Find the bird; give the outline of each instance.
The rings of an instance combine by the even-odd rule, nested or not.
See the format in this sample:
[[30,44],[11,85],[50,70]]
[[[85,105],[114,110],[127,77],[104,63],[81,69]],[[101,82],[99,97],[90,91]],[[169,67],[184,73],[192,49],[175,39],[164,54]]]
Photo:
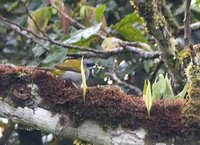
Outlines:
[[[81,59],[66,59],[61,63],[57,64],[52,68],[41,67],[37,67],[37,69],[44,70],[48,71],[64,80],[72,82],[75,86],[80,85],[82,84],[81,67]],[[86,79],[88,79],[90,74],[90,70],[95,67],[96,63],[91,60],[87,59],[84,59],[83,61],[85,72]]]

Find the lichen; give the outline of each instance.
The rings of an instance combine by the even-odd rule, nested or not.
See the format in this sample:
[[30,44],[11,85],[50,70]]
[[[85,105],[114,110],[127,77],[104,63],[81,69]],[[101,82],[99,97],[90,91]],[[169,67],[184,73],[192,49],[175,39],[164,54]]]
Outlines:
[[186,105],[182,111],[182,121],[184,125],[185,125],[184,130],[187,130],[187,134],[189,132],[198,132],[198,131],[200,128],[200,70],[199,66],[195,65],[191,62],[188,66],[186,70],[186,73],[188,80],[189,85],[188,90],[188,94],[190,99],[189,100]]

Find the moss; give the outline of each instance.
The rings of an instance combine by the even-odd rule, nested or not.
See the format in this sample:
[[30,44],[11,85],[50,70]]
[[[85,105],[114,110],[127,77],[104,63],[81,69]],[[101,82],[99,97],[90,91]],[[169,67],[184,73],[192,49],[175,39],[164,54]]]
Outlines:
[[187,103],[182,112],[182,118],[183,124],[185,124],[184,130],[188,133],[189,132],[198,132],[198,131],[200,128],[200,70],[199,66],[197,66],[192,63],[190,63],[187,68],[186,74],[187,74],[189,84],[188,93],[190,99]]
[[199,132],[200,126],[200,100],[196,98],[192,99],[187,103],[182,112],[182,121],[184,125],[185,125],[183,129],[185,133],[195,133]]
[[[184,100],[166,100],[164,99],[154,102],[151,111],[151,116],[149,117],[146,109],[145,104],[141,96],[132,96],[128,95],[123,92],[118,88],[111,86],[89,87],[86,94],[86,101],[83,100],[83,89],[75,87],[69,83],[42,71],[31,69],[27,67],[18,67],[0,66],[0,91],[3,88],[7,88],[6,91],[10,91],[9,88],[14,88],[20,84],[26,84],[30,86],[30,82],[34,83],[38,87],[39,91],[38,93],[43,100],[43,104],[38,104],[40,107],[49,108],[53,111],[51,112],[59,113],[68,116],[78,125],[84,121],[89,119],[97,122],[104,127],[111,126],[114,128],[120,126],[132,129],[136,129],[141,126],[151,132],[162,134],[169,134],[167,135],[179,134],[183,125],[181,121],[181,111],[184,106],[185,102]],[[26,101],[32,99],[32,94],[28,92],[26,98],[13,96],[17,99],[29,107],[31,107],[29,104],[25,103]],[[22,70],[26,72],[24,76],[18,77],[17,72]],[[4,95],[8,98],[13,97],[10,95]],[[30,88],[26,90],[29,92],[32,90]],[[1,93],[5,93],[4,89]]]
[[188,79],[189,85],[189,87],[188,92],[191,99],[195,98],[199,98],[200,96],[200,70],[199,66],[193,65],[193,63],[190,63],[188,67],[187,66],[186,74]]

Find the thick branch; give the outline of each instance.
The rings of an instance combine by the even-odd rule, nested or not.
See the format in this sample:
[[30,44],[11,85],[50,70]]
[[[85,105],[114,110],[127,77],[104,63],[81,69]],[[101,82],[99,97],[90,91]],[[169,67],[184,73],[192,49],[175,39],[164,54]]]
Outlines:
[[65,115],[66,126],[63,126],[60,119],[63,118],[62,114],[56,114],[52,115],[52,112],[49,111],[41,108],[37,108],[36,110],[31,109],[26,107],[24,108],[19,107],[15,108],[8,104],[2,101],[0,101],[0,115],[11,119],[13,123],[22,124],[39,129],[45,132],[52,133],[56,135],[61,136],[67,138],[77,138],[96,144],[111,144],[111,131],[107,133],[103,130],[100,126],[93,122],[87,121],[77,128],[73,126],[71,121]]
[[164,16],[166,20],[170,30],[172,33],[173,34],[175,35],[179,30],[179,25],[175,18],[173,16],[171,11],[168,7],[165,0],[161,0],[160,5],[161,3],[161,7],[162,13]]
[[[4,101],[0,101],[0,114],[12,119],[13,122],[25,124],[29,126],[33,126],[47,132],[49,132],[66,137],[76,137],[97,144],[115,144],[114,141],[118,144],[125,144],[131,140],[132,145],[134,140],[131,135],[135,136],[136,132],[119,128],[119,126],[133,130],[139,129],[141,127],[148,131],[149,134],[169,135],[178,135],[183,130],[187,133],[189,127],[191,131],[199,131],[199,126],[194,127],[194,123],[199,123],[199,120],[186,120],[182,119],[182,111],[185,105],[185,100],[174,100],[162,99],[154,102],[151,110],[150,117],[147,114],[145,103],[141,97],[130,96],[124,93],[118,88],[110,86],[90,87],[87,90],[85,102],[83,98],[83,93],[81,88],[77,88],[70,84],[58,78],[44,72],[25,67],[13,67],[5,65],[0,65],[0,95]],[[143,143],[136,142],[136,144],[140,144],[144,143],[143,137],[139,141]],[[96,122],[100,125],[90,122],[86,120],[91,120]],[[48,111],[39,107],[44,107],[53,112]],[[129,135],[123,137],[124,133]],[[125,137],[129,138],[126,140],[122,139]],[[189,126],[184,126],[189,123]],[[22,105],[24,109],[20,107]]]
[[158,45],[159,48],[161,52],[161,56],[168,68],[169,72],[171,75],[175,84],[175,87],[178,89],[182,88],[184,81],[183,77],[181,74],[183,71],[179,62],[178,57],[175,52],[176,48],[175,47],[175,40],[172,35],[168,26],[165,18],[159,10],[161,6],[159,3],[159,1],[148,0],[144,1],[136,0],[138,1],[134,1],[137,7],[140,14],[145,20],[147,24],[148,29],[150,33],[151,34],[156,38]]

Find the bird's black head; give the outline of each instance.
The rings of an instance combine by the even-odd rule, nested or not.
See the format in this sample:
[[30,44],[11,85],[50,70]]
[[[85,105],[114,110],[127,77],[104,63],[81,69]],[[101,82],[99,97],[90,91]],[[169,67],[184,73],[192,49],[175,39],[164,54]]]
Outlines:
[[86,59],[85,58],[84,63],[87,67],[87,68],[91,69],[95,67],[94,66],[97,64],[93,61],[88,59]]

